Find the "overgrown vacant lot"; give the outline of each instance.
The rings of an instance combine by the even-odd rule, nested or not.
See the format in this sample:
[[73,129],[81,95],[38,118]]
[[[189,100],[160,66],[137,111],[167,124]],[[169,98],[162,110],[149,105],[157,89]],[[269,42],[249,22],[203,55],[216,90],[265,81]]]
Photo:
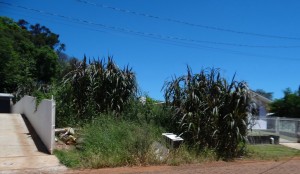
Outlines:
[[[238,159],[267,159],[278,160],[282,158],[300,155],[298,151],[287,149],[281,146],[251,146],[246,144],[247,129],[249,124],[249,119],[257,110],[252,100],[247,85],[243,82],[238,82],[233,79],[229,82],[222,77],[218,69],[201,70],[199,74],[193,74],[189,66],[187,74],[174,79],[165,84],[165,104],[159,104],[148,96],[143,104],[138,98],[126,96],[127,102],[122,102],[126,99],[119,98],[119,102],[115,105],[113,96],[110,100],[102,101],[103,97],[93,98],[100,91],[94,85],[104,84],[107,75],[101,76],[101,62],[95,62],[91,65],[85,65],[84,61],[72,74],[67,81],[71,89],[70,94],[75,93],[75,98],[69,101],[76,109],[69,107],[71,114],[64,118],[66,111],[61,108],[60,122],[69,123],[74,113],[80,125],[79,138],[83,139],[75,148],[67,151],[56,151],[56,154],[62,163],[72,168],[98,168],[128,166],[155,165],[172,165],[195,164],[220,160],[231,161]],[[161,152],[154,148],[155,144],[163,144],[161,136],[162,132],[172,132],[184,138],[183,146],[175,150]],[[111,66],[107,66],[108,70],[104,72],[111,75],[116,69],[110,61]],[[118,88],[118,80],[114,80],[115,76],[109,76],[107,84],[114,81]],[[123,87],[114,89],[109,96],[117,95],[116,91],[122,92]],[[101,102],[108,102],[106,106],[101,108]],[[74,86],[81,86],[83,90],[77,90]],[[81,93],[85,89],[90,90],[89,93]],[[89,99],[89,102],[84,102],[82,98]],[[119,74],[121,79],[123,75],[121,70]],[[132,91],[130,84],[128,90]],[[94,78],[97,74],[100,78]]]
[[[189,147],[185,144],[178,149],[170,152],[164,159],[159,159],[153,150],[152,146],[153,142],[161,142],[161,134],[164,130],[156,126],[149,124],[130,121],[122,121],[103,116],[103,118],[98,120],[93,123],[87,124],[83,127],[80,133],[84,139],[83,143],[79,144],[77,148],[66,150],[56,150],[55,154],[59,158],[62,163],[71,168],[101,168],[110,167],[133,166],[145,166],[170,165],[199,164],[217,161],[217,156],[214,150],[210,149],[203,149],[202,151],[198,151],[192,147]],[[280,145],[246,145],[246,154],[240,158],[236,158],[230,161],[251,160],[263,160],[280,161],[295,157],[300,157],[300,151]]]
[[106,167],[129,166],[152,165],[159,165],[163,164],[176,165],[190,163],[197,163],[201,161],[214,160],[216,159],[215,153],[211,150],[205,150],[201,153],[197,154],[192,148],[188,148],[184,145],[178,149],[171,151],[160,158],[154,151],[153,146],[154,143],[161,143],[161,132],[165,131],[162,128],[149,124],[130,121],[122,121],[109,118],[102,118],[104,119],[99,119],[93,123],[85,125],[80,132],[80,133],[84,140],[76,148],[72,148],[68,150],[56,150],[55,154],[60,160],[65,165],[72,168],[101,168]]

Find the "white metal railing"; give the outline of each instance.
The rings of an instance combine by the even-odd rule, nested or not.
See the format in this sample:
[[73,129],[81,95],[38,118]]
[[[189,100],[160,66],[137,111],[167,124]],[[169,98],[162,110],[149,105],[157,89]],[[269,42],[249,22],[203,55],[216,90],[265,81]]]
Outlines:
[[296,118],[273,117],[272,117],[265,117],[255,120],[254,127],[253,125],[252,129],[253,130],[248,133],[253,135],[257,134],[259,135],[268,134],[279,135],[280,137],[281,142],[300,142],[300,119]]

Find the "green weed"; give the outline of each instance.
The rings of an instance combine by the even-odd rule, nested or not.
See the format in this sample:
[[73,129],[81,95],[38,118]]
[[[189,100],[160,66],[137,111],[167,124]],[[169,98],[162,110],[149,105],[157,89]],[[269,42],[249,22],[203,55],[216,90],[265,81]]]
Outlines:
[[280,145],[275,145],[265,144],[263,145],[248,145],[247,148],[247,157],[251,159],[271,160],[279,160],[283,158],[287,158],[296,156],[300,156],[300,150],[290,148]]
[[91,123],[85,124],[79,133],[83,139],[83,143],[78,145],[80,148],[69,150],[57,150],[55,153],[62,163],[71,168],[92,168],[115,167],[119,166],[154,165],[166,164],[171,165],[176,165],[201,162],[202,161],[215,160],[216,156],[214,152],[210,150],[204,150],[200,152],[183,144],[179,149],[169,150],[169,153],[164,154],[163,157],[159,156],[153,149],[153,142],[161,142],[161,133],[165,131],[157,126],[150,124],[118,119],[108,115],[101,115]]
[[80,166],[80,154],[77,152],[73,150],[67,150],[69,151],[65,150],[66,151],[60,150],[55,150],[54,153],[58,158],[62,164],[66,165],[68,167],[75,168]]
[[153,161],[153,154],[150,153],[150,146],[153,141],[160,138],[160,134],[161,130],[153,126],[147,124],[143,124],[111,118],[108,116],[101,116],[92,123],[90,123],[85,125],[80,133],[84,140],[82,144],[80,144],[80,150],[78,149],[67,151],[59,151],[55,153],[63,163],[69,167],[76,167],[93,168],[138,165],[142,165],[150,163]]

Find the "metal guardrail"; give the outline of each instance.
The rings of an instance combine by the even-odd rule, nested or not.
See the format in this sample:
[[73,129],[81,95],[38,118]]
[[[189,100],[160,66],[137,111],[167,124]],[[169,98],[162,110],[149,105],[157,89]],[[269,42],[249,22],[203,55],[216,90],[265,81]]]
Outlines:
[[265,117],[254,121],[256,122],[255,123],[248,135],[275,135],[280,136],[280,142],[300,142],[300,119],[294,118],[273,117]]

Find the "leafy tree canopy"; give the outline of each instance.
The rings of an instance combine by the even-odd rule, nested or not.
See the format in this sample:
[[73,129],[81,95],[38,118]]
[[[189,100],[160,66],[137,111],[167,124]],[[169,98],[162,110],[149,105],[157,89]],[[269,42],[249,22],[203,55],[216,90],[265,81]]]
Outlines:
[[275,100],[272,104],[271,102],[271,112],[273,112],[275,116],[283,117],[300,118],[300,89],[297,90],[299,91],[291,92],[293,91],[289,88],[288,88],[284,90],[284,97],[280,99]]
[[31,25],[23,19],[16,22],[9,18],[5,17],[0,17],[0,75],[1,79],[0,84],[0,92],[8,92],[12,93],[17,91],[20,87],[24,88],[24,87],[32,85],[32,83],[50,84],[53,79],[57,78],[60,68],[57,54],[55,48],[59,51],[64,50],[65,46],[64,44],[60,44],[59,35],[51,32],[51,30],[46,27],[39,24]]

